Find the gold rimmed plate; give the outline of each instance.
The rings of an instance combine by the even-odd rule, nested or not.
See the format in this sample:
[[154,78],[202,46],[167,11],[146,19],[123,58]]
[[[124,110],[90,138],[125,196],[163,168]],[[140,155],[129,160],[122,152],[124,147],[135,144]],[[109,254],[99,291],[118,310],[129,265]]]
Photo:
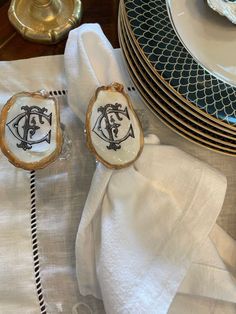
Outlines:
[[146,95],[145,92],[142,88],[138,83],[132,71],[128,65],[128,70],[133,81],[137,87],[138,90],[144,102],[154,115],[158,117],[163,123],[175,132],[183,137],[188,140],[201,146],[214,151],[224,154],[234,156],[236,156],[236,152],[235,150],[227,149],[226,150],[222,147],[220,147],[216,144],[205,139],[200,137],[199,136],[198,134],[193,132],[189,133],[188,129],[186,128],[173,118],[173,116],[169,116],[159,107],[157,108],[154,104],[153,106],[152,101],[147,93]]
[[137,0],[121,0],[121,7],[123,4],[125,18],[133,40],[143,59],[149,68],[158,79],[177,97],[194,111],[212,120],[215,124],[222,125],[226,130],[230,129],[235,131],[236,127],[236,88],[217,79],[200,66],[188,52],[177,37],[170,21],[165,1],[157,0],[153,4]]
[[120,14],[120,19],[122,20],[122,24],[124,29],[124,32],[127,38],[127,45],[130,47],[129,50],[132,50],[132,54],[138,59],[138,67],[141,67],[145,73],[145,75],[148,79],[152,88],[160,94],[165,98],[169,100],[170,105],[175,109],[178,110],[189,117],[192,117],[195,121],[197,120],[203,128],[210,129],[212,132],[227,138],[234,141],[236,140],[236,130],[227,129],[223,126],[221,124],[217,124],[206,116],[200,115],[198,112],[194,111],[177,97],[167,89],[165,85],[157,78],[146,64],[137,48],[132,39],[132,37],[126,24],[125,19],[123,15],[123,10],[121,7]]
[[236,144],[236,135],[233,131],[229,130],[229,134],[222,126],[218,129],[216,125],[212,121],[205,119],[201,116],[192,114],[192,110],[188,108],[185,104],[181,103],[180,100],[175,98],[166,91],[165,87],[157,79],[150,75],[150,73],[146,67],[145,69],[143,62],[135,48],[131,38],[129,36],[128,31],[125,25],[125,22],[122,17],[122,12],[121,10],[120,18],[121,20],[125,38],[128,49],[127,50],[131,52],[131,56],[139,70],[143,73],[144,81],[148,84],[150,91],[153,91],[153,93],[164,99],[167,104],[175,111],[179,114],[193,122],[193,123],[198,125],[204,129],[213,133],[221,137],[223,141],[231,142]]
[[[182,124],[189,128],[193,132],[197,131],[199,135],[203,136],[208,138],[208,141],[213,141],[218,143],[218,147],[223,146],[231,148],[236,148],[236,142],[231,140],[227,142],[223,136],[213,133],[206,129],[202,128],[201,124],[197,123],[196,119],[189,120],[189,118],[176,110],[176,109],[169,105],[169,103],[163,95],[158,94],[156,90],[150,91],[149,85],[147,85],[147,79],[144,73],[138,65],[137,59],[135,62],[135,55],[129,50],[127,38],[125,38],[125,32],[121,35],[123,42],[123,47],[126,59],[128,63],[131,67],[133,71],[137,81],[142,85],[143,90],[145,90],[145,93],[149,95],[152,100],[152,105],[156,107],[161,106],[164,111],[169,115],[174,116],[178,123]],[[122,31],[122,25],[121,27],[121,33]],[[161,98],[162,102],[159,102]]]
[[[226,154],[235,155],[236,153],[236,149],[230,148],[224,144],[219,145],[219,143],[214,139],[208,140],[210,139],[203,134],[199,134],[199,131],[193,128],[186,123],[182,123],[184,122],[175,118],[178,118],[170,111],[166,109],[166,105],[162,99],[156,99],[155,104],[153,100],[140,83],[138,79],[139,75],[134,71],[134,65],[130,62],[128,65],[128,69],[132,79],[143,98],[148,107],[166,124],[173,130],[190,140],[201,145],[216,151],[221,152]],[[125,44],[120,29],[119,33],[120,43],[123,49],[123,53],[128,52],[125,48]],[[156,105],[158,100],[158,106]]]

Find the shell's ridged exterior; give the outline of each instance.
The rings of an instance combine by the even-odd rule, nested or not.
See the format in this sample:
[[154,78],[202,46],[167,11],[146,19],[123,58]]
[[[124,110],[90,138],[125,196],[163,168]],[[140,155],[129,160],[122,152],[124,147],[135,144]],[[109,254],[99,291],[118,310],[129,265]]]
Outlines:
[[232,23],[236,24],[236,0],[207,0],[208,4],[213,10],[217,12],[221,15],[227,17]]

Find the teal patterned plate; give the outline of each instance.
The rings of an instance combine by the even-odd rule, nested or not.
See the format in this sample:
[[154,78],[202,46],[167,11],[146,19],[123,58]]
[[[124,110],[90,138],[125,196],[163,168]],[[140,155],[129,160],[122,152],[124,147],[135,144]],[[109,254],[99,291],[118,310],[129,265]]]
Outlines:
[[146,62],[158,78],[162,80],[165,85],[182,100],[188,105],[211,118],[217,123],[223,123],[225,127],[235,129],[236,123],[236,88],[218,79],[209,73],[198,64],[189,53],[180,41],[173,28],[168,14],[166,1],[162,0],[124,0],[125,9],[129,24],[135,39],[135,42],[138,46]]
[[[128,28],[126,24],[126,20],[124,16],[122,7],[121,6],[119,17],[121,36],[119,37],[124,38],[126,43],[127,51],[133,60],[136,60],[136,64],[140,72],[145,73],[141,81],[148,84],[148,91],[151,95],[152,93],[157,94],[176,111],[181,115],[188,118],[190,122],[193,121],[203,128],[207,130],[216,134],[221,135],[224,141],[232,140],[236,143],[236,128],[234,129],[225,128],[223,124],[217,124],[212,120],[207,118],[207,115],[202,115],[194,111],[177,97],[157,78],[146,64],[139,52],[133,40]],[[128,58],[125,58],[126,62],[129,63]]]
[[151,78],[149,74],[141,64],[132,46],[131,41],[126,32],[127,30],[125,27],[124,21],[120,14],[119,21],[119,33],[120,43],[127,64],[131,70],[133,75],[136,78],[135,82],[140,82],[135,86],[139,89],[141,85],[146,94],[148,94],[152,100],[152,106],[156,108],[160,107],[169,115],[170,115],[191,130],[198,133],[199,135],[207,138],[212,141],[218,142],[218,145],[227,146],[228,148],[233,147],[236,153],[236,137],[231,134],[231,135],[224,131],[220,131],[212,126],[208,122],[201,120],[196,116],[192,115],[190,112],[186,111],[175,102],[166,94],[159,88],[156,88],[155,81]]
[[177,108],[174,108],[164,96],[159,94],[158,91],[150,90],[150,86],[147,78],[139,64],[129,44],[129,41],[126,35],[122,18],[119,18],[119,41],[127,64],[127,68],[134,83],[148,107],[160,118],[166,122],[168,120],[174,130],[178,132],[181,131],[185,134],[185,137],[191,137],[192,141],[201,141],[203,146],[212,147],[215,151],[223,150],[228,153],[232,154],[236,154],[236,145],[235,141],[226,140],[224,136],[217,135],[211,131],[204,128],[195,117],[195,120],[192,119],[179,112]]
[[[178,122],[173,114],[173,113],[169,115],[163,108],[164,107],[160,104],[164,101],[161,99],[157,100],[160,106],[156,106],[156,101],[154,105],[152,98],[145,91],[140,83],[138,77],[139,77],[132,67],[132,65],[127,63],[127,67],[128,71],[144,102],[147,106],[161,121],[175,132],[187,139],[202,146],[215,151],[225,154],[235,156],[236,154],[235,149],[229,147],[224,145],[219,145],[219,143],[211,140],[208,138],[199,134],[198,130],[189,130],[189,127],[185,127],[182,123]],[[124,54],[126,50],[123,45],[125,45],[121,34],[122,32],[120,29],[119,34],[119,40]]]

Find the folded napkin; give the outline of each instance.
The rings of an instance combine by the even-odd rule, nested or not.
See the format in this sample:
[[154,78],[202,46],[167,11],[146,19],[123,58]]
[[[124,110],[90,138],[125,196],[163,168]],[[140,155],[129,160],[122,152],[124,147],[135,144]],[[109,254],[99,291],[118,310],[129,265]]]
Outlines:
[[[79,288],[82,295],[92,295],[103,300],[107,313],[155,313],[162,314],[167,313],[177,292],[202,296],[204,291],[199,283],[194,288],[194,273],[198,270],[199,278],[207,282],[209,289],[207,298],[220,298],[219,286],[215,285],[212,290],[211,280],[203,275],[207,273],[203,263],[201,270],[193,265],[195,259],[195,266],[200,266],[206,248],[208,258],[216,253],[215,249],[211,251],[212,242],[208,236],[222,207],[226,189],[226,178],[213,168],[174,147],[161,145],[156,135],[148,135],[145,140],[144,150],[139,159],[130,167],[120,170],[111,170],[98,163],[91,185],[79,227],[76,242],[76,263]],[[67,75],[69,104],[83,122],[89,100],[98,86],[107,85],[114,81],[123,82],[123,75],[118,65],[115,52],[97,24],[85,24],[70,33],[65,52],[65,70]],[[217,255],[215,259],[222,269],[226,285],[227,293],[221,297],[228,302],[234,302],[236,293],[235,285],[224,264]],[[178,302],[178,309],[182,306],[182,312],[172,312],[185,314],[184,303]]]

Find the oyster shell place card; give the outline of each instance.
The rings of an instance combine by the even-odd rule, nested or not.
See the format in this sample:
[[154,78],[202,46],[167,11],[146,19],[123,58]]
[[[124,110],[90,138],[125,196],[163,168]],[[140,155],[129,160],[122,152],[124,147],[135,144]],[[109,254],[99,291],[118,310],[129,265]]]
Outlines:
[[0,146],[2,151],[13,165],[28,170],[35,170],[43,168],[55,160],[61,152],[62,144],[62,134],[60,126],[60,116],[57,101],[54,97],[50,97],[45,91],[32,93],[24,92],[16,94],[11,98],[8,101],[2,110],[0,118]]
[[207,2],[210,8],[217,12],[221,15],[227,17],[232,23],[236,24],[236,0],[207,0]]
[[98,160],[109,168],[118,169],[126,167],[133,163],[138,157],[142,151],[144,140],[143,133],[141,125],[128,96],[124,91],[123,85],[116,83],[110,84],[112,85],[99,87],[90,102],[86,117],[86,129],[87,143],[88,147]]

